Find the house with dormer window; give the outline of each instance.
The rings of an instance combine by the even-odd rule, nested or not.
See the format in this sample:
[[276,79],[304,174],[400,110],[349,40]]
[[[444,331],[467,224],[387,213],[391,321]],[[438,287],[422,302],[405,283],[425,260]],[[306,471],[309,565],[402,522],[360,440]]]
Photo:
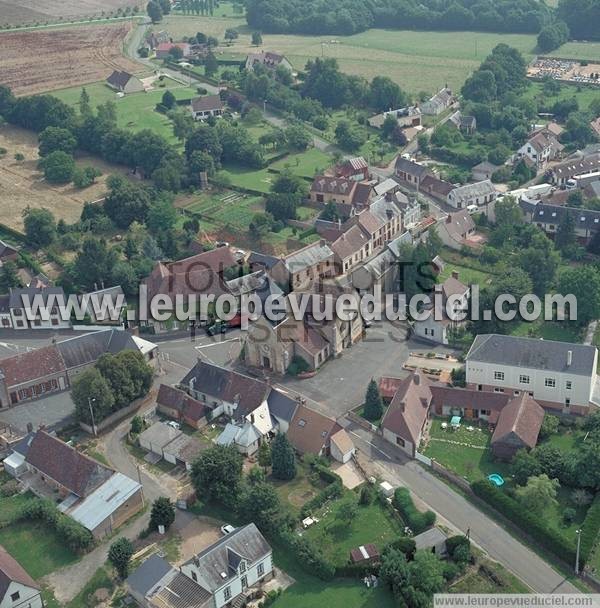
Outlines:
[[225,606],[243,605],[249,589],[259,586],[273,578],[273,568],[272,549],[256,526],[251,523],[228,534],[183,564],[180,569],[182,574],[188,577],[212,596],[211,608],[221,608]]

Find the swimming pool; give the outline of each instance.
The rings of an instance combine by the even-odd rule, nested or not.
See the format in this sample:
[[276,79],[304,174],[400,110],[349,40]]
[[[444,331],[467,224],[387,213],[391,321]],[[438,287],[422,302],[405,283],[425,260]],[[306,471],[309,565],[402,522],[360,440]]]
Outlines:
[[499,487],[503,485],[505,482],[502,476],[498,474],[494,473],[488,476],[488,480],[492,482],[494,484]]

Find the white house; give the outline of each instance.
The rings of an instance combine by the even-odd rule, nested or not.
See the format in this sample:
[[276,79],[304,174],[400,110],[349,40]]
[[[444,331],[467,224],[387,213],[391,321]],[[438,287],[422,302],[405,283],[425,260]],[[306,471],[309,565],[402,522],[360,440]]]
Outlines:
[[192,116],[195,120],[199,120],[203,121],[207,119],[211,116],[216,117],[222,116],[224,108],[224,104],[219,95],[206,95],[208,96],[197,97],[192,100],[190,105]]
[[41,596],[41,588],[15,559],[0,545],[0,608],[44,608],[44,603]]
[[457,209],[464,209],[471,205],[482,206],[486,205],[494,201],[498,194],[494,186],[490,180],[483,180],[483,181],[471,184],[467,184],[453,189],[447,194],[447,201],[449,205]]
[[443,284],[436,286],[436,294],[441,295],[441,305],[437,307],[430,307],[428,319],[420,320],[415,320],[413,327],[415,336],[433,343],[448,345],[451,331],[462,326],[465,322],[461,320],[461,312],[467,310],[470,293],[470,287],[458,281],[458,272],[454,272]]
[[490,391],[518,395],[525,392],[545,408],[576,414],[584,414],[588,412],[596,381],[597,350],[594,346],[528,338],[491,334],[483,334],[476,337],[466,357],[466,382],[468,387],[481,391]]
[[455,98],[452,92],[448,87],[444,87],[428,100],[422,103],[420,107],[422,113],[428,115],[439,115],[451,106],[454,102]]
[[331,435],[330,444],[330,450],[332,458],[342,463],[346,463],[350,461],[355,453],[356,450],[351,438],[343,428]]
[[272,549],[256,526],[252,523],[235,530],[222,538],[180,566],[181,573],[190,578],[212,596],[211,608],[220,608],[227,605],[237,605],[236,601],[244,600],[244,595],[247,590],[271,579],[273,575]]
[[16,329],[67,329],[71,326],[70,319],[63,320],[60,313],[60,306],[66,303],[66,295],[61,287],[47,287],[45,288],[11,288],[9,295],[9,306],[12,323],[12,327]]

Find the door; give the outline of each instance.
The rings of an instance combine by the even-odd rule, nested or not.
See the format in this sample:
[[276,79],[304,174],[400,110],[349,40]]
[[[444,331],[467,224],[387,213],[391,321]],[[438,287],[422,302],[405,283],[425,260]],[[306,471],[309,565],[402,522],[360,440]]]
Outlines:
[[241,581],[242,591],[246,589],[248,587],[247,576],[245,575],[241,577]]

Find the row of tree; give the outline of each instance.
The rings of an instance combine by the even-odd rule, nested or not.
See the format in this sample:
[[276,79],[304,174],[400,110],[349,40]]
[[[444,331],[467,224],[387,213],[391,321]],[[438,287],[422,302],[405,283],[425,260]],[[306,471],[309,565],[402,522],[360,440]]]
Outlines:
[[530,0],[479,0],[475,2],[468,0],[456,0],[449,2],[406,0],[335,0],[325,3],[314,0],[246,0],[247,23],[252,27],[269,33],[328,34],[350,35],[374,27],[428,30],[456,30],[463,31],[471,29],[486,31],[503,32],[536,33],[551,19],[552,11],[545,4]]

